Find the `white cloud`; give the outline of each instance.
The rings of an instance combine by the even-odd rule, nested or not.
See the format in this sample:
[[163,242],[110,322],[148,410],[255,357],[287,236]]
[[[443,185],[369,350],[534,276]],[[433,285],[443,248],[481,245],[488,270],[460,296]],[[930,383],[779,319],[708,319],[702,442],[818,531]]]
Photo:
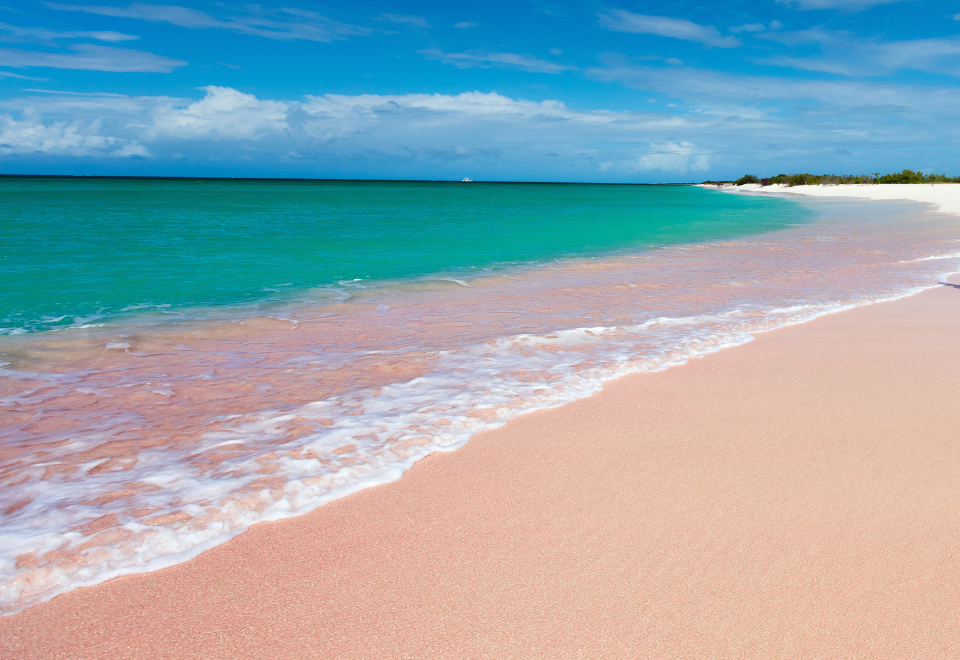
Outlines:
[[[358,169],[381,166],[394,176],[409,176],[426,168],[443,173],[448,166],[456,173],[467,163],[473,172],[489,166],[508,170],[499,176],[529,176],[550,163],[562,161],[587,176],[633,176],[641,171],[641,160],[653,169],[651,154],[670,151],[673,163],[680,163],[675,150],[665,149],[664,131],[675,131],[683,122],[655,113],[574,110],[557,101],[536,102],[514,99],[494,93],[307,96],[303,101],[265,100],[229,88],[207,87],[201,100],[142,97],[63,95],[0,102],[11,111],[19,105],[25,114],[21,123],[39,135],[44,125],[26,116],[31,112],[73,117],[71,125],[46,124],[46,130],[65,143],[77,133],[89,137],[88,142],[74,144],[75,155],[113,155],[125,147],[131,155],[143,155],[148,147],[154,161],[185,154],[186,161],[285,163],[292,167],[324,165],[328,174],[358,174]],[[697,150],[689,144],[682,156],[692,163]],[[15,153],[39,153],[39,149],[24,147]],[[97,126],[96,131],[76,127]]]
[[710,155],[702,152],[703,150],[688,142],[666,142],[651,144],[649,151],[640,155],[637,161],[637,168],[642,171],[677,172],[683,173],[690,172],[701,172],[710,168]]
[[32,51],[16,49],[0,49],[0,66],[20,68],[25,67],[41,67],[118,72],[153,72],[168,73],[179,67],[186,66],[187,62],[173,59],[143,51],[86,44],[77,44],[71,47],[72,53]]
[[960,75],[960,37],[893,41],[862,40],[847,33],[814,28],[804,31],[759,35],[764,38],[775,40],[790,45],[818,44],[822,55],[793,57],[784,54],[756,61],[759,63],[848,76],[880,76],[907,69],[955,75]]
[[220,22],[212,16],[200,11],[184,7],[134,3],[125,8],[121,7],[89,5],[74,5],[55,3],[46,3],[49,8],[57,10],[88,13],[116,17],[140,19],[155,22],[167,22],[181,27],[194,28],[221,27]]
[[803,30],[763,34],[758,36],[758,38],[779,42],[790,46],[809,44],[818,44],[841,41],[848,42],[854,38],[850,33],[839,31],[830,31],[818,26]]
[[[889,83],[788,79],[771,76],[740,75],[699,69],[669,69],[631,65],[625,62],[610,61],[608,67],[590,69],[586,72],[589,77],[623,84],[639,90],[656,92],[684,100],[698,113],[725,116],[736,115],[749,120],[783,121],[786,129],[794,128],[797,133],[809,130],[829,133],[831,122],[838,124],[860,122],[880,130],[885,126],[896,128],[896,134],[906,139],[911,133],[903,127],[908,123],[927,124],[945,136],[960,132],[944,124],[954,113],[953,107],[960,104],[960,89],[947,87],[928,87]],[[760,125],[754,125],[754,130],[761,130]],[[810,119],[805,125],[802,118]]]
[[[394,115],[398,112],[423,111],[439,113],[437,118],[455,115],[476,118],[525,118],[560,119],[582,123],[609,123],[617,118],[618,114],[601,111],[578,111],[570,109],[560,101],[546,101],[538,102],[518,100],[495,93],[468,92],[455,95],[431,94],[381,95],[372,94],[351,96],[329,94],[321,96],[308,96],[303,108],[309,112],[335,117],[380,116]],[[633,113],[621,113],[619,117],[630,117]]]
[[729,28],[729,31],[734,33],[749,32],[763,32],[766,28],[765,24],[760,23],[753,23],[749,24],[745,24]]
[[51,42],[60,39],[72,39],[85,38],[114,43],[139,39],[138,36],[111,31],[54,31],[41,28],[23,28],[0,22],[0,32],[8,33],[6,40]]
[[[954,120],[960,101],[959,88],[842,80],[832,81],[731,74],[723,72],[685,68],[668,70],[658,67],[610,61],[607,67],[587,70],[587,76],[684,101],[676,117],[683,123],[663,143],[693,142],[704,154],[710,154],[710,170],[738,171],[733,162],[755,167],[758,162],[769,161],[771,169],[784,168],[803,171],[879,167],[895,168],[907,160],[924,160],[946,170],[956,167],[952,146],[960,142],[960,128]],[[702,124],[693,119],[698,115],[705,119]]]
[[34,92],[48,94],[53,94],[73,96],[85,96],[101,98],[103,97],[124,98],[130,98],[126,95],[117,93],[95,92],[78,92],[74,91],[66,92],[58,90],[53,90],[38,88],[26,88],[21,91],[30,92]]
[[153,22],[165,22],[182,27],[196,29],[217,28],[279,40],[306,40],[327,42],[353,35],[367,35],[373,33],[370,29],[338,22],[313,11],[293,8],[285,8],[278,10],[265,10],[255,5],[248,5],[248,13],[220,19],[198,10],[180,6],[158,5],[135,3],[125,7],[46,3],[49,8],[63,11],[82,12],[115,17],[138,19]]
[[0,71],[0,77],[6,77],[25,80],[40,81],[45,81],[45,78],[31,77],[4,71]]
[[112,157],[149,156],[149,151],[142,145],[134,141],[99,135],[100,122],[62,121],[44,124],[40,116],[28,110],[19,121],[6,114],[0,115],[0,155],[46,154],[60,156],[89,157]]
[[[904,154],[942,152],[946,164],[960,135],[953,119],[960,100],[960,89],[862,82],[802,80],[725,74],[721,72],[612,63],[606,68],[587,71],[589,77],[658,93],[680,106],[663,113],[664,102],[638,112],[576,109],[556,100],[536,101],[517,99],[494,93],[308,96],[298,100],[262,99],[226,87],[205,87],[202,99],[53,94],[1,101],[6,157],[59,158],[72,154],[94,158],[148,154],[153,169],[175,162],[178,173],[202,166],[207,173],[233,174],[274,172],[297,176],[412,178],[471,178],[632,181],[676,180],[722,176],[767,160],[775,170],[782,161],[803,169],[858,168],[863,161],[895,167]],[[35,113],[58,119],[41,123]]]
[[452,64],[460,68],[489,68],[493,66],[504,68],[510,68],[533,72],[556,74],[576,68],[520,54],[474,50],[458,53],[445,53],[436,48],[418,51],[429,60],[437,60],[447,64]]
[[740,46],[741,42],[738,38],[730,36],[722,36],[715,27],[700,25],[685,19],[677,19],[668,17],[637,14],[624,10],[611,10],[608,14],[600,14],[599,21],[602,26],[615,31],[650,34],[666,37],[698,42],[708,46],[727,48]]
[[289,104],[277,101],[262,101],[251,95],[229,88],[209,86],[204,89],[206,93],[205,97],[182,108],[176,108],[171,105],[154,112],[153,124],[145,132],[152,140],[161,137],[170,137],[178,139],[237,140],[259,140],[284,132],[287,127],[287,112]]
[[407,24],[421,28],[429,28],[431,27],[427,21],[423,17],[412,15],[407,15],[386,13],[378,17],[382,20],[397,24]]
[[463,29],[476,27],[478,23],[474,22],[462,21],[464,22],[459,22],[453,25],[454,28]]
[[827,9],[834,9],[846,11],[860,11],[875,6],[895,3],[901,0],[775,0],[780,4],[802,10]]

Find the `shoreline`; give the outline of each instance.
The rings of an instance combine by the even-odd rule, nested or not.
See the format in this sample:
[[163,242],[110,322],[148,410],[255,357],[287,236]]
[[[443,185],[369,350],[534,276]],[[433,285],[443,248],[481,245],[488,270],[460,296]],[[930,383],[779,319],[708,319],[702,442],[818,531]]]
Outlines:
[[949,434],[960,420],[955,404],[955,329],[960,323],[960,295],[953,275],[951,284],[763,333],[752,342],[659,372],[631,375],[610,382],[597,395],[514,419],[505,426],[479,434],[460,450],[425,458],[397,481],[350,495],[303,516],[254,526],[248,532],[182,565],[74,591],[0,621],[0,647],[22,658],[228,657],[485,657],[495,648],[499,657],[619,656],[648,657],[944,657],[959,648],[951,627],[960,610],[948,597],[960,587],[960,571],[944,554],[960,540],[953,515],[960,502],[960,448]]
[[[813,316],[813,320],[806,318],[801,320],[789,322],[785,325],[782,325],[774,329],[780,329],[794,327],[798,324],[804,325],[812,322],[816,322],[816,319],[822,318],[826,316],[834,315],[834,312],[845,311],[862,307],[872,307],[878,304],[883,304],[888,301],[897,301],[904,300],[906,297],[919,295],[915,293],[906,293],[890,299],[875,299],[871,301],[858,303],[824,311]],[[520,417],[516,418],[507,425],[508,427],[513,424],[517,419],[521,419],[531,415],[538,415],[542,412],[553,413],[551,412],[561,411],[586,399],[581,399],[572,402],[564,403],[559,406],[554,406],[538,412],[531,412],[525,413]],[[821,194],[821,196],[851,197],[851,195],[845,193],[849,191],[843,190],[844,186],[830,186],[825,193]],[[614,380],[607,381],[607,382],[603,387],[604,392],[609,387],[614,386],[622,380],[632,378],[638,374],[632,374],[634,375],[621,376]],[[143,573],[135,574],[127,579],[127,577],[115,578],[120,580],[131,579],[136,579],[140,577],[148,577],[155,573],[149,572],[151,573]],[[504,429],[506,427],[501,427],[492,431],[485,431],[473,438],[471,442],[475,441],[477,437],[479,437],[488,433],[496,433]],[[225,546],[231,546],[240,537],[234,537],[233,539],[225,541]],[[754,339],[757,336],[753,333],[767,333],[766,329],[759,329],[751,331],[751,334],[754,334]],[[708,355],[718,351],[722,352],[721,347],[706,351]],[[745,344],[738,342],[730,346],[725,346],[733,348],[741,347]],[[33,610],[29,609],[27,611],[20,614],[12,615],[12,618],[18,618],[23,614],[28,613]],[[896,188],[898,192],[902,192],[902,189],[906,186],[888,186],[891,188]],[[662,370],[655,370],[640,375],[645,375],[655,373],[662,373]],[[201,557],[187,560],[188,564],[203,558],[203,554]],[[916,199],[915,196],[908,198],[914,201],[930,201],[926,200]],[[587,397],[587,400],[596,396],[600,396],[602,392]],[[373,486],[374,490],[379,490],[385,486]],[[306,515],[308,517],[315,514],[311,513],[305,514],[299,513],[298,516]],[[294,521],[299,518],[288,518],[284,521]],[[703,355],[694,354],[689,357],[703,357]],[[936,285],[931,284],[925,291],[931,288],[936,288]],[[901,194],[897,199],[908,199]],[[349,499],[357,496],[356,494],[346,496]],[[168,570],[173,570],[173,568],[167,569],[160,569],[162,573]],[[921,188],[933,187],[924,185],[925,186],[916,186]],[[261,525],[259,523],[251,529],[255,529]],[[81,591],[86,591],[89,587],[81,588]],[[331,505],[329,503],[320,508],[325,508]],[[790,192],[790,190],[785,191],[771,191],[774,192]],[[99,589],[99,586],[95,586],[91,589]],[[861,187],[848,186],[846,187],[861,188],[865,188]],[[112,584],[113,581],[106,583],[106,585]],[[747,344],[753,340],[747,339]],[[919,261],[923,261],[927,259],[919,259]],[[754,191],[743,191],[746,192],[756,192]],[[263,524],[272,524],[268,522]],[[1,620],[8,617],[2,617]],[[679,367],[673,366],[674,369]],[[736,190],[736,192],[740,192],[740,190]],[[863,191],[866,192],[873,192],[871,191]],[[918,294],[923,296],[923,293]],[[208,550],[203,552],[210,552]],[[313,512],[316,513],[317,509]],[[808,187],[812,189],[814,187]]]
[[[335,496],[398,477],[417,457],[461,445],[476,433],[533,410],[550,408],[596,392],[603,383],[626,373],[656,370],[725,346],[749,341],[750,333],[808,319],[843,306],[899,296],[927,285],[947,269],[930,255],[955,255],[954,223],[913,204],[859,204],[818,205],[839,215],[825,224],[800,222],[779,231],[717,243],[698,243],[528,273],[522,278],[488,278],[484,286],[459,286],[347,305],[336,318],[262,319],[256,324],[225,324],[167,338],[148,333],[56,347],[56,365],[68,378],[15,383],[15,415],[7,416],[8,462],[24,467],[8,481],[31,480],[11,493],[0,568],[9,578],[0,589],[0,608],[8,614],[74,588],[126,574],[148,572],[195,555],[258,522],[300,515]],[[27,357],[44,370],[46,350]],[[799,204],[771,199],[777,207],[801,209]],[[911,233],[906,217],[926,232]],[[168,480],[160,489],[153,483],[159,473]]]
[[731,184],[719,186],[715,185],[697,184],[702,188],[719,190],[725,192],[761,194],[783,194],[823,198],[842,197],[882,201],[902,200],[922,202],[934,206],[936,210],[943,213],[960,215],[960,184],[943,183],[933,184],[852,184],[788,186],[784,184],[775,184],[767,186],[756,184],[746,184],[739,186]]

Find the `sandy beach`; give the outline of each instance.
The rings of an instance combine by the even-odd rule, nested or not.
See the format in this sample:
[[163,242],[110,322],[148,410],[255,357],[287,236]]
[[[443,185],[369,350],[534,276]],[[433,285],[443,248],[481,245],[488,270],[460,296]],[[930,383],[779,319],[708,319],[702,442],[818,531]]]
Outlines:
[[763,186],[756,184],[745,184],[741,186],[723,186],[722,190],[756,193],[778,193],[825,198],[836,197],[846,197],[870,200],[907,200],[924,202],[945,213],[960,214],[960,184],[854,184],[789,186],[782,184]]
[[960,6],[891,0],[778,0],[721,11],[706,3],[349,3],[61,3],[0,3],[0,369],[0,660],[960,660],[960,129]]
[[457,452],[429,456],[396,482],[357,493],[298,518],[258,525],[230,542],[173,568],[80,589],[0,621],[0,656],[11,658],[819,658],[945,658],[960,655],[960,566],[955,555],[960,539],[960,461],[958,392],[960,277],[953,282],[898,301],[873,304],[760,335],[755,341],[668,370],[619,378],[594,397],[516,419],[500,429],[483,433]]

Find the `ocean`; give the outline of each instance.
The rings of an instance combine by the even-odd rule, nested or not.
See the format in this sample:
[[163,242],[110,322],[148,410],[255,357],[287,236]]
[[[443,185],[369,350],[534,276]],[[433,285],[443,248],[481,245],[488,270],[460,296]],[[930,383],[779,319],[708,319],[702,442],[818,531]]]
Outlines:
[[298,515],[363,488],[398,479],[414,462],[434,452],[455,450],[476,434],[523,414],[588,396],[622,374],[659,370],[747,340],[761,332],[860,304],[896,298],[933,285],[960,265],[957,219],[914,204],[736,195],[692,186],[313,181],[49,179],[0,179],[0,485],[0,612],[9,614],[80,586],[178,563],[234,536],[253,523]]
[[0,223],[4,268],[0,276],[0,334],[14,334],[141,317],[146,309],[168,315],[208,314],[211,306],[262,306],[338,293],[344,286],[411,278],[472,276],[476,270],[529,264],[557,258],[605,254],[620,249],[714,240],[766,231],[805,219],[809,214],[780,200],[717,196],[698,189],[672,186],[475,184],[410,182],[49,179],[0,179]]

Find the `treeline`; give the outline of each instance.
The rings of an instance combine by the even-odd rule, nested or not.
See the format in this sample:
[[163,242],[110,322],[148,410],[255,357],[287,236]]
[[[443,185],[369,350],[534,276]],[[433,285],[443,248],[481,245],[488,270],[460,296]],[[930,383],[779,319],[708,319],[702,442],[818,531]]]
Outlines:
[[705,181],[704,184],[713,184],[717,185],[730,184],[738,185],[751,184],[759,184],[763,186],[778,184],[783,184],[789,186],[810,185],[863,184],[911,184],[934,183],[960,183],[960,177],[950,177],[939,174],[925,174],[908,170],[904,170],[898,173],[881,175],[879,173],[852,175],[835,175],[831,174],[815,175],[806,173],[800,174],[781,174],[767,178],[761,178],[754,175],[745,175],[734,181]]

